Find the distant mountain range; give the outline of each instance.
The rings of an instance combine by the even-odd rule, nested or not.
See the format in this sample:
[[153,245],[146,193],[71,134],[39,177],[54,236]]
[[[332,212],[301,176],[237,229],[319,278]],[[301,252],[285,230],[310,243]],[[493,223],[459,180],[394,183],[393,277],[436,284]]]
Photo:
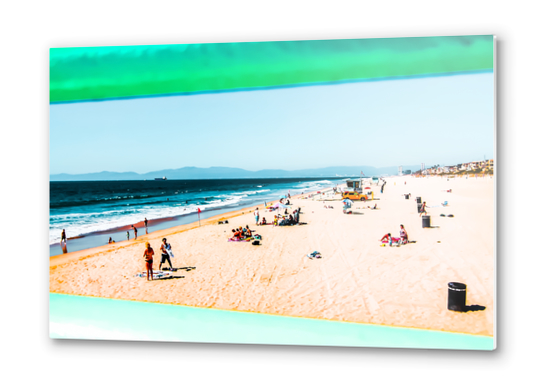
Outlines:
[[[338,176],[351,177],[355,177],[359,176],[361,171],[367,176],[398,175],[398,166],[377,168],[369,166],[336,166],[323,168],[290,171],[282,170],[270,170],[250,171],[239,168],[219,167],[202,168],[194,167],[185,167],[177,169],[168,169],[141,174],[133,172],[111,172],[105,171],[97,173],[77,174],[76,175],[63,173],[50,175],[50,181],[100,181],[123,180],[154,180],[155,178],[180,179],[232,179],[255,178],[277,178],[316,177],[333,177]],[[410,170],[413,172],[420,170],[420,166],[403,166],[403,170]]]

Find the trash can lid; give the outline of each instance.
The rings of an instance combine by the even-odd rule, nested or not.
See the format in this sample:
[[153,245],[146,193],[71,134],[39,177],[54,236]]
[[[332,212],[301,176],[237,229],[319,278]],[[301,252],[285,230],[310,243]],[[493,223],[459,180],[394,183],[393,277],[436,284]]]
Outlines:
[[456,282],[449,282],[448,284],[448,288],[453,290],[457,290],[462,291],[466,290],[467,286],[465,284]]

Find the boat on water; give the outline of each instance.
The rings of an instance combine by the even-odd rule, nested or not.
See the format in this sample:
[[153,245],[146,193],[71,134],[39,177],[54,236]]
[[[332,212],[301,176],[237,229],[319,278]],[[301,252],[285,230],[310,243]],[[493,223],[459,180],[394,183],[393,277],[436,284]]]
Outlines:
[[161,178],[156,178],[153,180],[158,181],[164,181],[168,179],[165,177]]

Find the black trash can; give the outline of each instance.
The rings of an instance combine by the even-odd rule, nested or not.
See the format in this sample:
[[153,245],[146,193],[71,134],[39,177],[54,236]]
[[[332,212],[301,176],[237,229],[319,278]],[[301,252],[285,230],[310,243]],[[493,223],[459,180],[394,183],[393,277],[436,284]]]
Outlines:
[[409,199],[409,195],[407,195],[409,194],[405,195],[405,199],[409,200],[407,199]]
[[421,208],[422,204],[421,203],[417,203],[417,212],[420,213],[421,213]]
[[420,204],[422,203],[421,198],[422,197],[416,197],[416,201],[419,205]]
[[422,228],[430,228],[431,226],[430,217],[429,215],[425,215],[423,216],[422,217]]
[[448,304],[447,309],[453,311],[464,312],[466,304],[466,290],[467,286],[465,284],[456,282],[448,282]]

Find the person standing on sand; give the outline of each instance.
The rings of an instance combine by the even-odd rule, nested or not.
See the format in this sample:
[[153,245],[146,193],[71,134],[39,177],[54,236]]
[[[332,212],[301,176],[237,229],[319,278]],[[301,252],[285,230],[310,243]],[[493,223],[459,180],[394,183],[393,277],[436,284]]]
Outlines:
[[129,231],[126,232],[127,238],[128,241],[130,239],[130,235]]
[[170,270],[173,271],[173,269],[171,261],[169,252],[171,249],[171,245],[167,243],[167,239],[163,237],[162,242],[160,249],[161,251],[161,260],[159,265],[159,269],[160,271],[163,263],[164,265],[166,261],[168,262],[170,266]]
[[146,217],[145,217],[144,221],[145,229],[146,234],[148,234],[148,221]]
[[259,225],[259,210],[257,206],[254,213],[255,217],[256,225]]
[[426,202],[424,201],[420,209],[420,215],[418,216],[421,216],[423,214],[427,214],[426,207]]
[[65,229],[63,229],[61,235],[61,239],[60,243],[63,253],[68,253],[67,248],[67,239],[65,231]]
[[134,235],[135,239],[133,240],[137,240],[137,231],[136,226],[135,228],[133,224],[132,227],[133,231],[134,229]]
[[152,270],[153,263],[153,259],[154,251],[151,247],[149,242],[146,242],[146,249],[145,249],[143,257],[146,263],[147,281],[149,281],[149,276],[151,281],[152,279],[153,281],[153,268]]

